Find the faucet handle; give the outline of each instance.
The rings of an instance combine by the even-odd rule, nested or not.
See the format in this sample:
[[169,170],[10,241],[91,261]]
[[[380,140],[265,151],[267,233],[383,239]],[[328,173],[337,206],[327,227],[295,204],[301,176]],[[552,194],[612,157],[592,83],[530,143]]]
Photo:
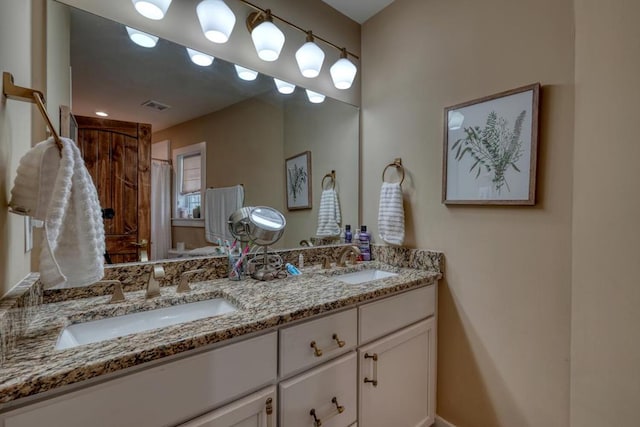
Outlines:
[[328,255],[324,255],[323,258],[322,268],[325,269],[330,269],[331,267],[331,259]]
[[126,301],[126,299],[123,291],[122,284],[120,280],[102,280],[97,282],[97,284],[113,285],[113,291],[112,296],[109,302],[111,304]]
[[164,268],[162,264],[157,264],[153,266],[153,271],[152,273],[154,278],[157,279],[164,278],[165,276],[165,272]]
[[192,291],[189,285],[189,278],[194,275],[203,273],[207,270],[204,269],[197,269],[193,270],[187,271],[181,274],[180,280],[176,290],[179,293]]

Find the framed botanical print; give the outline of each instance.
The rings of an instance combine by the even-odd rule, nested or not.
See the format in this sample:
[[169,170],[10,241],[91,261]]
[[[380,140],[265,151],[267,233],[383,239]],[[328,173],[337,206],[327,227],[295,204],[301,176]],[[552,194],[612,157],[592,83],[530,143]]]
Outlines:
[[287,210],[312,209],[311,163],[311,151],[307,151],[288,158],[285,162],[286,190]]
[[442,202],[446,204],[480,204],[535,205],[536,168],[538,139],[538,116],[540,84],[537,83],[445,108],[444,126],[443,177]]

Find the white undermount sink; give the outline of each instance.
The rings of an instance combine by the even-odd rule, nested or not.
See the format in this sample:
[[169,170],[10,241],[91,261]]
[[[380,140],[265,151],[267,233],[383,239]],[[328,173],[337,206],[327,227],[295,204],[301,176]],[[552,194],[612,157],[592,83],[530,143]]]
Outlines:
[[388,272],[383,270],[373,269],[367,269],[335,276],[337,280],[350,284],[359,284],[381,279],[395,276],[399,275],[396,273]]
[[207,300],[177,305],[141,312],[132,313],[125,315],[70,325],[63,330],[58,338],[55,348],[59,350],[75,347],[81,345],[102,341],[137,333],[219,315],[229,313],[238,309],[224,298],[214,298]]

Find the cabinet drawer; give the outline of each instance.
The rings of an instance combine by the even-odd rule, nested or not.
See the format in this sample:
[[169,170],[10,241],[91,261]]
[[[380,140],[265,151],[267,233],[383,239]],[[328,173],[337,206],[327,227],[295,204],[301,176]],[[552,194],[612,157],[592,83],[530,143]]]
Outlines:
[[[357,359],[354,352],[295,377],[280,384],[280,427],[290,427],[313,426],[314,419],[311,413],[312,409],[323,427],[348,427],[356,421],[357,407]],[[338,406],[342,408],[342,412],[337,411]]]
[[281,329],[279,346],[280,354],[280,376],[284,377],[312,366],[329,360],[354,348],[357,343],[357,309],[353,309],[290,327]]
[[359,344],[365,343],[423,319],[435,313],[435,299],[436,285],[431,285],[368,304],[359,307]]
[[260,387],[275,381],[277,377],[277,335],[273,332],[267,334],[138,372],[15,411],[0,417],[6,427],[28,427],[37,426],[58,427],[103,427],[122,426],[151,427],[175,425],[190,419]]

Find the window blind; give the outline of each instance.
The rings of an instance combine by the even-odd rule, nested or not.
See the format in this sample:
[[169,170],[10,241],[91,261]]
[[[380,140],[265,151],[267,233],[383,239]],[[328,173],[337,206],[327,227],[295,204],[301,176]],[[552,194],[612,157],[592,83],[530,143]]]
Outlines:
[[201,155],[198,154],[187,156],[182,158],[182,173],[181,194],[187,194],[201,191]]

